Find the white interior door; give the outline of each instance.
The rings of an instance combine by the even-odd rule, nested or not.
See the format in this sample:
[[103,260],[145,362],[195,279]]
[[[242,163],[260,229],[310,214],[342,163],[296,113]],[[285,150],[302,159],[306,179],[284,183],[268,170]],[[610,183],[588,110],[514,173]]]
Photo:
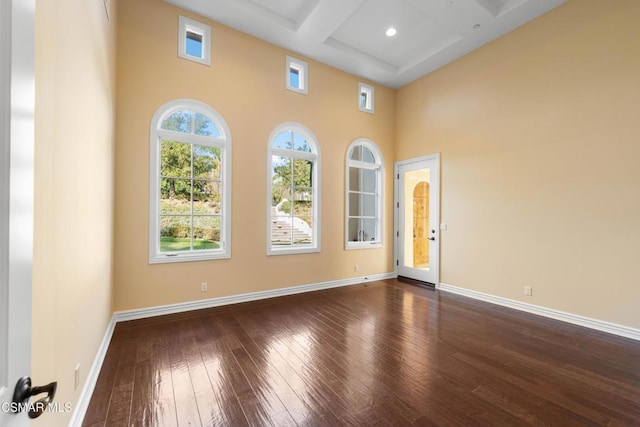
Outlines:
[[34,0],[1,0],[0,5],[0,426],[13,427],[30,425],[26,412],[12,413],[10,404],[16,383],[20,377],[29,376],[31,359],[31,289],[33,222],[33,162],[34,126]]
[[440,162],[439,153],[429,156],[396,163],[396,222],[396,242],[395,246],[397,273],[401,276],[437,285],[439,281],[439,264],[440,242],[439,215],[440,185]]

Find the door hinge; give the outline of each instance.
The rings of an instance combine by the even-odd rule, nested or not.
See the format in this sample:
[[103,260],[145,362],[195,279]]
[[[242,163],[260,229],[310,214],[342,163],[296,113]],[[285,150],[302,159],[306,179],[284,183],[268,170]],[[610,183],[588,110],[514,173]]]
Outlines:
[[397,175],[397,179],[399,180],[399,172]]
[[397,231],[396,234],[397,237],[399,237],[399,231]]
[[399,266],[399,262],[400,261],[396,260],[396,266]]
[[397,202],[397,208],[399,208],[399,202]]

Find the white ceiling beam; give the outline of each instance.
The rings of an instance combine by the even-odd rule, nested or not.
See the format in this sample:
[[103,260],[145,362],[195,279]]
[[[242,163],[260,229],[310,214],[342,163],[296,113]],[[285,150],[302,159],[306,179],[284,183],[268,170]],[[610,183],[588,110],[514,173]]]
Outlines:
[[250,13],[251,13],[260,18],[280,25],[290,30],[294,30],[295,31],[298,25],[295,21],[279,14],[265,7],[250,0],[224,0],[229,3]]
[[308,0],[306,8],[301,14],[296,23],[296,31],[298,31],[302,25],[306,22],[311,15],[322,1],[323,0]]
[[364,4],[365,0],[321,0],[314,10],[310,13],[305,21],[300,26],[297,32],[303,39],[312,40],[317,44],[322,44],[354,13]]
[[[336,35],[343,25],[366,4],[367,0],[307,0],[303,3],[299,3],[294,16],[286,16],[271,9],[268,2],[261,0],[163,0],[169,3],[257,37],[301,55],[317,60],[372,81],[394,88],[398,88],[438,68],[532,20],[568,0],[389,0],[389,6],[410,4],[453,36],[436,45],[416,44],[403,57],[403,64],[391,64],[354,46],[366,46],[366,40],[352,45],[340,41]],[[368,37],[367,22],[362,22],[362,37]],[[277,3],[281,6],[292,6],[285,3]],[[360,33],[356,27],[355,34]]]
[[370,66],[386,72],[396,74],[398,70],[395,66],[370,55],[338,40],[331,37],[325,41],[325,45],[343,52],[353,57],[360,58],[358,59],[365,61]]

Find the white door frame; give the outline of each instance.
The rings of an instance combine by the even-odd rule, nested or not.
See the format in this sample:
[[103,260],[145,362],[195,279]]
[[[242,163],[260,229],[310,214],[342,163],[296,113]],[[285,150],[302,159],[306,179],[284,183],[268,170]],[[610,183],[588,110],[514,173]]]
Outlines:
[[435,237],[436,250],[430,253],[430,268],[434,268],[435,285],[439,287],[440,279],[440,168],[441,164],[440,159],[440,153],[435,153],[429,155],[396,162],[394,168],[394,265],[394,274],[398,277],[399,253],[400,224],[399,211],[399,170],[400,166],[408,165],[421,162],[435,160],[437,168],[431,179],[430,187],[435,193],[435,198],[430,213],[436,225],[435,230],[436,230]]
[[[0,404],[10,401],[18,378],[31,375],[31,308],[33,241],[34,150],[35,74],[34,70],[35,38],[35,0],[1,0],[0,5],[0,216],[0,307],[0,382]],[[26,413],[15,414],[0,410],[0,425],[10,427],[26,426],[30,423]]]

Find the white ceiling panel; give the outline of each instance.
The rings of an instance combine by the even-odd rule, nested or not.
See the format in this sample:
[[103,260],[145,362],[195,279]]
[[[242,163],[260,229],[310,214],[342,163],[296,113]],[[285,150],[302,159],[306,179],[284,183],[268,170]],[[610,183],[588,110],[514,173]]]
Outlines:
[[263,10],[267,10],[283,17],[293,22],[298,26],[303,22],[311,11],[316,7],[320,0],[233,0],[234,2],[245,1],[252,3]]
[[[177,6],[283,47],[291,51],[331,65],[364,78],[396,89],[441,67],[549,11],[567,0],[163,0]],[[397,35],[389,39],[384,32],[392,26],[397,29]]]
[[477,2],[490,12],[493,16],[498,17],[503,15],[513,9],[519,6],[527,0],[476,0]]
[[[446,28],[435,19],[403,0],[368,0],[338,28],[331,38],[373,57],[399,68],[418,57],[423,56],[429,52],[436,52],[457,41],[461,38],[458,34]],[[391,38],[385,35],[386,30],[391,27],[397,29],[397,34]]]

